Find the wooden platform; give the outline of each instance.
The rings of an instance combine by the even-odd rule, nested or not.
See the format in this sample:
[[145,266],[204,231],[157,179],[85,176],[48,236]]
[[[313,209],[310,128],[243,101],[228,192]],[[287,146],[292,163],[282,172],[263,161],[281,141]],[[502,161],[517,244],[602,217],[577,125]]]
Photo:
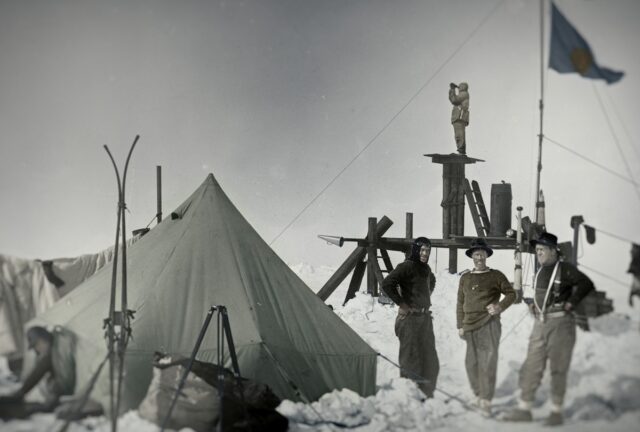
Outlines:
[[453,153],[449,154],[424,154],[424,156],[431,157],[433,163],[438,163],[442,164],[449,163],[453,163],[472,164],[478,162],[484,162],[484,160],[474,158],[464,155],[457,153]]

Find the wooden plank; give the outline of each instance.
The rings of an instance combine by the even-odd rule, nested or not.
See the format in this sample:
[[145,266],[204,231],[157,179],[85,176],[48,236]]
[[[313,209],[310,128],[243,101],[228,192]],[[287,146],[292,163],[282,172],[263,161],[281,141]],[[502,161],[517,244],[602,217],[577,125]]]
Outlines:
[[385,249],[381,249],[380,251],[387,273],[391,272],[393,270],[393,266],[388,253]]
[[424,156],[432,158],[432,163],[445,164],[449,163],[464,164],[472,164],[478,162],[485,162],[481,159],[474,158],[456,153],[452,153],[450,154],[424,154]]
[[[432,248],[444,248],[455,247],[467,249],[471,240],[477,237],[475,236],[467,236],[451,235],[449,239],[442,239],[430,238]],[[390,250],[399,251],[403,251],[410,246],[410,242],[403,238],[395,237],[386,237],[378,240],[378,247]],[[507,249],[514,249],[516,246],[516,241],[515,237],[494,237],[488,236],[484,238],[492,248]],[[526,246],[526,241],[522,246]]]
[[449,273],[453,274],[457,272],[457,248],[453,247],[452,247],[450,248],[449,249],[449,268],[448,266]]
[[374,296],[378,296],[378,288],[376,268],[380,269],[377,265],[377,248],[375,247],[377,218],[371,216],[368,220],[368,234],[367,239],[370,245],[367,249],[367,292]]
[[356,292],[360,289],[366,268],[367,267],[366,262],[363,260],[356,264],[355,268],[353,272],[349,287],[343,303],[343,306],[351,299],[355,297]]
[[376,259],[373,263],[373,268],[375,277],[378,284],[376,287],[376,296],[380,294],[379,293],[378,286],[381,286],[383,281],[384,277],[380,268],[379,264],[377,260]]
[[[367,249],[365,247],[359,246],[351,253],[343,263],[317,293],[318,297],[324,301],[329,297],[348,275],[355,267],[359,261],[363,260],[367,253]],[[393,223],[387,216],[383,216],[377,225],[376,233],[378,237],[382,236],[392,225]]]
[[[414,241],[413,240],[413,213],[407,212],[406,215],[406,221],[405,238],[410,242]],[[410,256],[410,249],[405,252],[405,257],[407,260]]]

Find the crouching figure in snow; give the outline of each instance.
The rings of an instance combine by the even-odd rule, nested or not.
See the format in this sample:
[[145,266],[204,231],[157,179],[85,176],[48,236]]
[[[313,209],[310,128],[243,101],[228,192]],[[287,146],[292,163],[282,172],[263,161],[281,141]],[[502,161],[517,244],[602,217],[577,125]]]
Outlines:
[[[465,254],[473,259],[474,269],[470,272],[465,273],[460,279],[457,299],[456,316],[459,336],[466,341],[467,347],[465,362],[468,378],[473,392],[477,399],[477,405],[482,411],[483,415],[491,416],[491,401],[495,392],[499,345],[501,334],[500,314],[506,310],[516,299],[516,293],[503,273],[497,270],[488,268],[485,260],[494,253],[483,239],[474,239]],[[505,296],[500,302],[501,295]]]
[[559,261],[557,237],[550,233],[542,233],[538,239],[529,242],[534,247],[540,268],[536,274],[534,282],[534,299],[529,307],[536,319],[530,336],[527,356],[520,371],[519,384],[521,392],[519,406],[507,414],[503,419],[509,421],[532,421],[531,407],[536,391],[540,384],[548,360],[551,373],[551,394],[552,410],[545,423],[548,427],[563,424],[563,406],[569,368],[576,339],[576,325],[572,311],[594,288],[592,281],[572,264]]
[[430,298],[435,286],[435,277],[427,263],[429,258],[431,247],[431,241],[424,237],[418,237],[412,242],[410,257],[389,273],[382,283],[381,288],[399,307],[398,315],[395,322],[395,331],[400,343],[399,352],[400,376],[413,379],[429,399],[433,396],[439,371],[439,362],[436,350],[431,313],[430,309],[431,303]]
[[[26,417],[35,412],[42,411],[49,412],[59,405],[60,397],[73,394],[76,380],[75,361],[75,336],[69,331],[58,326],[51,332],[42,327],[36,326],[29,328],[26,334],[29,348],[34,350],[37,356],[34,366],[28,373],[19,389],[12,394],[0,397],[0,405],[3,411],[9,411],[9,417]],[[24,403],[25,396],[42,381],[40,389],[44,396],[44,403]]]

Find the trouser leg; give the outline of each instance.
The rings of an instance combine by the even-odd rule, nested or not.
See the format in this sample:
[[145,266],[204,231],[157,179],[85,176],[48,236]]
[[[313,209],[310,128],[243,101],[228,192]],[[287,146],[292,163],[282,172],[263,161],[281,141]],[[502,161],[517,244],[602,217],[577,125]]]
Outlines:
[[477,339],[476,346],[478,361],[478,374],[479,398],[491,401],[495,391],[497,373],[498,351],[501,333],[501,325],[500,320],[494,318],[478,330],[476,335]]
[[429,314],[424,316],[423,327],[424,358],[423,365],[424,376],[429,381],[420,387],[428,397],[433,397],[433,393],[436,387],[438,375],[439,375],[439,360],[436,348],[431,315]]
[[420,370],[419,365],[419,351],[417,333],[414,328],[415,326],[410,315],[404,316],[399,314],[396,319],[395,328],[395,332],[399,340],[399,363],[401,368],[400,372],[400,376],[416,380]]
[[466,153],[465,130],[465,125],[460,122],[455,122],[453,123],[455,142],[456,140],[457,150],[461,153]]
[[436,350],[431,318],[428,314],[412,314],[405,317],[399,315],[396,319],[395,331],[400,343],[399,354],[399,362],[401,367],[400,376],[415,380],[423,392],[429,397],[433,396],[439,370],[439,363]]
[[571,358],[576,339],[576,330],[573,317],[568,314],[566,317],[554,319],[554,328],[549,337],[548,350],[551,379],[551,396],[553,404],[560,406],[563,404]]
[[478,380],[478,360],[476,342],[474,336],[475,332],[472,331],[465,335],[465,338],[467,347],[465,359],[465,366],[470,386],[474,395],[479,397],[480,391]]
[[536,321],[530,336],[528,349],[526,358],[520,370],[519,383],[521,391],[521,399],[526,402],[530,402],[534,400],[535,393],[541,382],[546,365],[547,356],[545,339],[544,334],[544,324]]

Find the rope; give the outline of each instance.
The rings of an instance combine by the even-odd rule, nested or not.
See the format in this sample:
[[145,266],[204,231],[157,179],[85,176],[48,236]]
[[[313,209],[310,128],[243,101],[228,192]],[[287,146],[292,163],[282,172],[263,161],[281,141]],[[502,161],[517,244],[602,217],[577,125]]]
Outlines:
[[636,183],[631,170],[628,162],[620,145],[617,135],[616,135],[610,118],[605,108],[602,100],[600,96],[594,83],[592,81],[592,85],[601,109],[605,118],[614,142],[621,158],[624,164],[628,175],[634,181],[636,196],[640,202],[640,191],[638,188],[638,184]]
[[[376,354],[400,370],[406,372],[415,377],[419,379],[414,381],[429,382],[431,381],[427,379],[415,372],[406,368],[401,367],[400,365],[394,362],[387,357],[377,351]],[[469,411],[481,412],[480,410],[470,405],[465,401],[457,396],[452,394],[437,387],[435,387],[434,390],[439,392],[451,399],[458,401],[463,407]]]
[[528,307],[527,305],[527,310],[518,321],[510,330],[500,341],[500,343],[504,342],[515,330],[522,322],[526,317],[528,315],[529,315]]
[[623,175],[618,172],[603,165],[575,151],[570,148],[565,146],[554,140],[545,135],[543,138],[547,141],[552,143],[565,150],[602,169],[619,178],[633,184],[637,189],[638,185],[634,180]]
[[325,420],[322,416],[313,406],[310,400],[304,395],[302,393],[299,388],[273,354],[267,345],[263,343],[264,351],[273,362],[282,378],[290,385],[293,390],[295,395],[299,397],[316,415],[320,421],[310,425],[321,424],[327,424],[330,429],[332,425],[342,428],[349,428],[349,426],[343,423]]
[[605,231],[599,228],[596,228],[591,225],[584,224],[585,227],[593,228],[595,230],[599,233],[603,234],[610,237],[620,240],[626,243],[630,243],[631,242],[629,239],[622,236]]
[[154,215],[147,225],[146,224],[145,228],[149,228],[149,227],[153,222],[153,221],[157,219],[157,215]]
[[436,70],[426,81],[392,117],[346,165],[296,214],[293,218],[269,243],[270,246],[277,241],[300,217],[354,162],[367,150],[406,109],[432,81],[442,70],[461,50],[484,25],[495,12],[506,0],[499,0],[496,4],[489,12],[471,32],[467,37],[452,53]]
[[629,287],[629,283],[626,283],[619,280],[609,275],[589,267],[582,264],[577,264],[581,267],[597,274],[603,277],[619,284],[625,287]]
[[640,153],[636,145],[634,145],[633,141],[626,125],[619,113],[617,109],[613,99],[608,92],[605,92],[613,109],[612,110],[618,119],[618,120],[622,126],[623,130],[626,135],[628,140],[631,145],[630,145],[639,161],[640,163]]

